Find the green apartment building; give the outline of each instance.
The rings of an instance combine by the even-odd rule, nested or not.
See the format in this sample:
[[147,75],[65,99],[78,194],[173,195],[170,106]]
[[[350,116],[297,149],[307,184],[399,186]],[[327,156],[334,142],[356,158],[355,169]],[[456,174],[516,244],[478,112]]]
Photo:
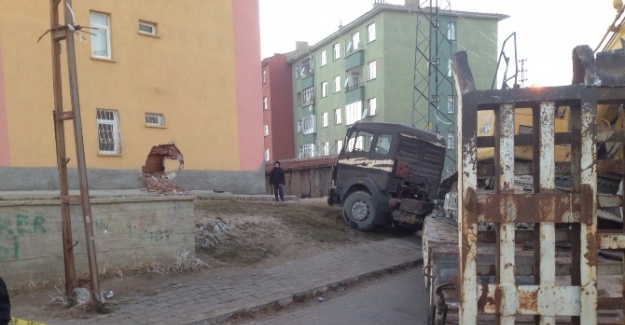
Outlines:
[[[454,143],[456,131],[456,104],[450,60],[452,54],[461,50],[467,51],[478,89],[490,87],[495,72],[497,60],[497,25],[500,20],[507,18],[506,15],[446,10],[437,12],[438,29],[430,29],[432,23],[418,15],[431,15],[432,9],[420,9],[407,2],[407,6],[376,3],[371,10],[304,51],[297,54],[290,60],[293,73],[293,96],[295,143],[296,156],[303,158],[337,154],[341,150],[347,128],[356,121],[362,119],[411,125],[434,132],[448,139],[448,157],[445,170],[449,173],[454,172],[457,153]],[[437,61],[430,58],[420,63],[417,44],[425,39],[426,51],[438,49]],[[420,100],[414,90],[428,83],[424,78],[430,78],[424,100]],[[428,60],[448,76],[429,74]]]

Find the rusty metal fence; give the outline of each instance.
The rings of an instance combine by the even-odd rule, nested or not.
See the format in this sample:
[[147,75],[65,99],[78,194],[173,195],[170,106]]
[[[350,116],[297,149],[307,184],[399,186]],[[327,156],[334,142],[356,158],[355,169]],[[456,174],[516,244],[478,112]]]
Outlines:
[[[597,189],[597,173],[608,173],[623,178],[623,160],[620,155],[604,160],[597,160],[598,141],[616,143],[622,152],[623,137],[622,128],[597,131],[597,105],[621,105],[625,102],[625,88],[623,81],[607,75],[617,73],[611,64],[596,63],[590,48],[580,47],[575,49],[574,67],[578,83],[572,86],[476,91],[465,52],[454,55],[454,70],[461,106],[458,117],[459,170],[458,177],[459,266],[458,319],[461,324],[478,324],[488,320],[498,324],[513,324],[523,322],[542,324],[568,323],[577,324],[601,324],[614,321],[625,324],[623,320],[623,264],[602,263],[599,258],[600,249],[623,250],[625,246],[624,232],[601,232],[597,226],[597,208],[622,207],[622,201],[618,195],[599,195]],[[478,262],[483,251],[478,242],[479,228],[486,223],[494,227],[493,268],[484,270]],[[495,113],[494,136],[478,136],[478,112],[482,110],[491,110]],[[515,133],[515,109],[531,108],[533,127],[528,134]],[[533,262],[529,270],[518,264],[519,245],[526,241],[532,241]],[[555,113],[562,108],[570,110],[570,129],[566,132],[555,132]],[[515,148],[520,146],[532,147],[533,159],[524,163],[515,158]],[[556,162],[554,153],[556,145],[571,148],[568,162]],[[531,188],[527,191],[515,189],[515,180],[520,174],[531,178]],[[494,148],[495,154],[492,162],[478,161],[478,148]],[[556,191],[556,175],[569,175],[570,191]],[[493,177],[494,189],[487,191],[478,187],[478,178]],[[563,260],[555,242],[570,243],[570,254]],[[619,285],[612,296],[598,286],[605,279],[607,286]],[[519,224],[530,225],[530,236],[520,236]],[[603,59],[615,60],[614,55]]]

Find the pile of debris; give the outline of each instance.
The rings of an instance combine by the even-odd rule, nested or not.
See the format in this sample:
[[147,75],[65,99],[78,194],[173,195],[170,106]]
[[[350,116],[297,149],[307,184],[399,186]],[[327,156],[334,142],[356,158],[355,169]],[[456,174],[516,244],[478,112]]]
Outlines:
[[145,186],[143,189],[144,191],[155,192],[161,194],[182,194],[186,192],[185,189],[173,183],[162,173],[156,173],[154,174],[144,174],[144,180]]

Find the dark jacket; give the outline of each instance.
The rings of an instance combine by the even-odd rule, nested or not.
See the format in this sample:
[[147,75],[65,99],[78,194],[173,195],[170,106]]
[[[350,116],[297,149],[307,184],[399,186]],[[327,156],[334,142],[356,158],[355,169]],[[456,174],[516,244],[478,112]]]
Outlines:
[[10,319],[10,304],[8,292],[7,287],[5,283],[1,277],[0,278],[0,325],[3,325],[8,323]]
[[274,185],[285,184],[285,177],[283,169],[279,167],[274,167],[271,171],[269,180],[270,184],[270,185]]

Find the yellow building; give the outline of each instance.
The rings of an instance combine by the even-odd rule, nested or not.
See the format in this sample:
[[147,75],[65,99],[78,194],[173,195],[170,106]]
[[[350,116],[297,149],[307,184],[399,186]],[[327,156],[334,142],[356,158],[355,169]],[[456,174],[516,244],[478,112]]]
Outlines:
[[[264,193],[263,135],[262,126],[258,0],[82,0],[73,2],[71,8],[76,24],[87,27],[75,34],[79,92],[89,184],[91,189],[138,188],[143,185],[141,171],[151,147],[174,142],[184,157],[184,171],[178,172],[175,182],[188,189],[214,189],[246,193]],[[50,2],[45,0],[31,1],[0,0],[0,190],[46,190],[58,188],[53,116],[52,61],[50,33],[38,40],[50,27]],[[70,175],[70,188],[76,188],[75,173],[76,162],[71,122],[66,122]],[[71,110],[65,43],[62,52],[65,112]],[[59,10],[65,9],[65,0],[61,0]]]

